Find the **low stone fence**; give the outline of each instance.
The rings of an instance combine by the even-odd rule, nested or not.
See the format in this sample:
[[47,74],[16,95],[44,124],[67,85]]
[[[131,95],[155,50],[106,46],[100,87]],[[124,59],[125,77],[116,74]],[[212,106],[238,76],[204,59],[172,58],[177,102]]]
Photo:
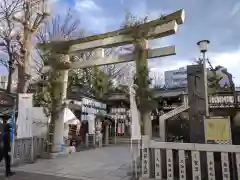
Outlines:
[[141,179],[151,180],[158,179],[165,179],[172,180],[176,179],[183,180],[200,180],[204,179],[213,180],[240,180],[240,145],[213,144],[204,144],[184,143],[162,142],[158,142],[153,140],[149,140],[148,136],[144,136],[142,146],[142,175]]
[[[40,158],[44,151],[44,139],[39,137],[31,137],[27,138],[17,138],[12,145],[12,161],[13,165],[17,165],[23,163],[31,163],[35,162],[37,158]],[[5,162],[4,161],[0,162],[0,166],[3,166]]]

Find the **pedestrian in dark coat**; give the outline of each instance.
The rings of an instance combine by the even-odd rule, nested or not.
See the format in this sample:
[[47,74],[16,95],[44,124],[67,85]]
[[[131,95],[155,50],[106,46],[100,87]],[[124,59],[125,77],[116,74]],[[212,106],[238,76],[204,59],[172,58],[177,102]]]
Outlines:
[[15,173],[14,174],[11,170],[11,149],[10,132],[10,126],[9,124],[5,124],[4,126],[4,130],[1,141],[3,142],[3,147],[1,151],[0,160],[1,161],[4,157],[5,161],[5,174],[7,177],[10,176],[14,175]]

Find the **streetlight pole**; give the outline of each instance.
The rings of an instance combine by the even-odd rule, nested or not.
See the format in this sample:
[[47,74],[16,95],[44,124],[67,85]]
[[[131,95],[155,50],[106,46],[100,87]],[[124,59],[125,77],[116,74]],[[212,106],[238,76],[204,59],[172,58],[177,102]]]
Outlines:
[[197,44],[199,47],[201,53],[202,53],[204,74],[204,89],[205,93],[204,91],[205,97],[205,108],[206,108],[205,112],[205,116],[208,117],[209,115],[209,111],[208,96],[208,85],[207,70],[206,61],[207,61],[206,57],[206,53],[208,49],[208,44],[211,42],[208,40],[201,40],[203,41],[199,41]]

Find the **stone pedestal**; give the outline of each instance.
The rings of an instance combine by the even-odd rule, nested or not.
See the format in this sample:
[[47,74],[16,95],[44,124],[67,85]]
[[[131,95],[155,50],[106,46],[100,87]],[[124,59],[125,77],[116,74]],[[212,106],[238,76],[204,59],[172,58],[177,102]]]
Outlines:
[[88,147],[89,145],[89,136],[90,135],[86,134],[85,139],[85,146]]
[[203,65],[192,65],[187,67],[188,92],[189,116],[190,122],[190,142],[193,143],[205,143],[204,126],[204,118],[206,111],[206,104],[204,82],[204,74]]
[[98,147],[102,147],[102,136],[101,131],[96,131],[96,144]]
[[105,130],[105,145],[108,145],[109,143],[109,125],[106,125]]
[[53,142],[52,151],[53,153],[57,153],[61,152],[63,142],[64,128],[64,111],[63,111],[59,114],[59,118],[58,118],[56,123],[55,124],[54,129]]
[[96,134],[93,134],[92,137],[92,144],[95,148],[96,144]]
[[99,138],[98,141],[98,146],[101,147],[102,147],[103,143],[102,145],[102,138],[103,140],[102,133],[100,133],[98,137]]
[[102,123],[100,119],[97,119],[96,122],[96,143],[98,147],[102,147],[102,132],[101,134],[102,127]]
[[159,134],[161,142],[165,142],[166,140],[166,120],[161,120],[159,117]]

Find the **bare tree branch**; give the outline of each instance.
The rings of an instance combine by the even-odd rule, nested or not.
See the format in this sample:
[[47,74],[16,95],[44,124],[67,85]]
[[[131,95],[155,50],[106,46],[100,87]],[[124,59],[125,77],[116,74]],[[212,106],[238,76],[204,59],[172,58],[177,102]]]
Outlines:
[[20,11],[22,3],[22,0],[2,0],[0,3],[0,23],[1,27],[0,32],[0,51],[4,52],[8,58],[6,59],[1,59],[0,63],[5,66],[8,70],[8,83],[7,88],[8,92],[11,92],[12,76],[15,70],[17,62],[16,55],[19,51],[18,50],[18,41],[14,36],[16,25],[16,24],[13,19],[13,16]]

